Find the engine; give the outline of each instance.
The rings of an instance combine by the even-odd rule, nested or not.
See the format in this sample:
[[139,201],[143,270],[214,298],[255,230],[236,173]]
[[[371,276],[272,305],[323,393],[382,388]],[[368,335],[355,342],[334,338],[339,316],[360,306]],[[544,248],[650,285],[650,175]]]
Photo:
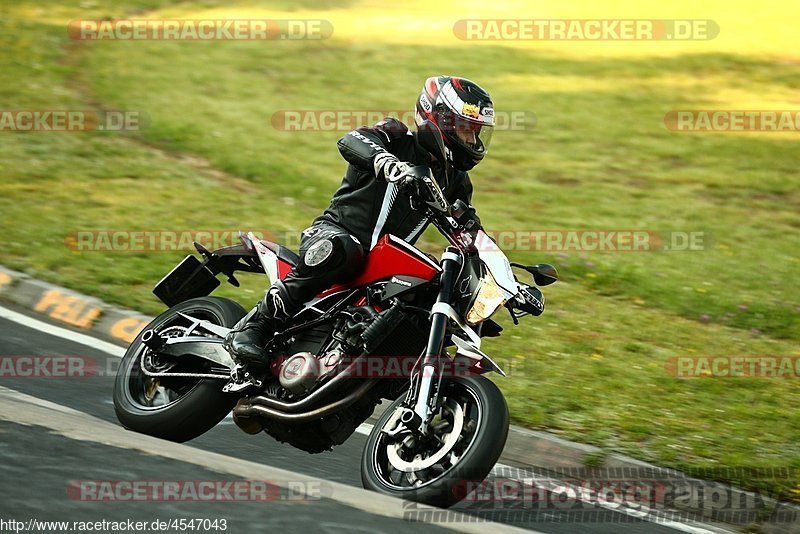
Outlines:
[[290,356],[282,361],[277,371],[280,385],[292,395],[302,395],[314,389],[317,385],[341,371],[358,355],[367,354],[375,356],[396,356],[418,354],[425,343],[425,332],[417,324],[413,317],[404,310],[402,305],[397,304],[379,313],[367,306],[349,308],[341,312],[334,324],[307,330],[299,334],[290,345]]
[[[274,361],[273,372],[278,378],[267,384],[264,393],[272,397],[287,400],[302,398],[315,390],[348,367],[355,358],[365,354],[380,356],[400,356],[420,353],[426,342],[426,331],[418,325],[418,318],[404,310],[402,304],[397,304],[379,313],[369,307],[351,307],[341,311],[334,321],[299,332],[288,345],[285,356]],[[264,421],[264,430],[280,441],[289,442],[296,447],[312,453],[321,452],[345,441],[363,421],[369,417],[382,398],[395,398],[407,385],[407,380],[381,382],[356,403],[345,409],[309,423],[291,425],[277,421]]]
[[336,348],[319,357],[309,352],[299,352],[285,360],[280,367],[278,375],[281,386],[291,393],[297,395],[301,395],[313,389],[317,383],[334,374],[343,355],[341,349]]
[[354,355],[359,354],[365,349],[359,337],[379,315],[371,308],[365,307],[352,307],[340,312],[333,323],[324,324],[301,332],[293,339],[289,347],[289,356],[276,363],[278,367],[273,369],[282,388],[293,395],[302,395],[309,392],[326,379],[336,374],[344,360],[345,354]]

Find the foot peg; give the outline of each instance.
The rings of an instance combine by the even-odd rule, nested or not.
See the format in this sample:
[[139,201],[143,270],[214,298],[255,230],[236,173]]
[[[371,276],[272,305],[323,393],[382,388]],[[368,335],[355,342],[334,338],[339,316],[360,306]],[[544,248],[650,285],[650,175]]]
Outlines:
[[237,393],[252,388],[260,388],[263,384],[262,380],[257,379],[253,374],[249,372],[245,366],[237,364],[231,372],[231,379],[222,389],[223,392],[228,393]]

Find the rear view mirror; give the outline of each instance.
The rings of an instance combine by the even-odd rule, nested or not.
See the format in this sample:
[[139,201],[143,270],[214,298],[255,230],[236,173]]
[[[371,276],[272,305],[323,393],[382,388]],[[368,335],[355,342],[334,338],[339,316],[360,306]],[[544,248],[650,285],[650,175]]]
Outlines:
[[544,286],[552,284],[558,280],[558,274],[556,268],[552,265],[545,263],[538,264],[531,266],[527,266],[516,263],[511,263],[512,266],[521,268],[533,275],[534,281],[537,286]]

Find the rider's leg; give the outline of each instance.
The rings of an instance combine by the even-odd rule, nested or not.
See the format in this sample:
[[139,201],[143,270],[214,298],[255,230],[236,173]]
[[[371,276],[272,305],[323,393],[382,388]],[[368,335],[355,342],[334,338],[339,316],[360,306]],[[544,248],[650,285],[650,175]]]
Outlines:
[[229,349],[235,358],[263,364],[269,362],[269,355],[265,352],[264,347],[270,336],[301,308],[303,304],[334,283],[346,281],[358,273],[364,264],[365,253],[360,243],[343,229],[327,223],[318,223],[302,232],[300,252],[301,260],[282,281],[276,281],[269,289],[263,300],[258,304],[256,312],[240,330],[232,333],[229,339]]
[[283,293],[280,287],[273,285],[268,290],[264,297],[256,306],[255,312],[239,330],[232,332],[227,340],[227,348],[237,360],[250,363],[266,363],[268,359],[263,347],[280,325],[289,316],[287,312]]

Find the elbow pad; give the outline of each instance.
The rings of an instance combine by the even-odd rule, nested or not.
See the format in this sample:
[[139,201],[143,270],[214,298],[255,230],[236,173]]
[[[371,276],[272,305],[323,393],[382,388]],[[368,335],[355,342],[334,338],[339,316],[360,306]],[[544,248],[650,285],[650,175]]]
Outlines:
[[347,162],[358,167],[372,168],[374,158],[377,154],[387,152],[384,145],[371,132],[363,130],[353,130],[341,138],[337,144],[340,153]]
[[364,168],[373,169],[375,155],[386,152],[394,140],[407,134],[408,130],[404,124],[397,119],[389,118],[379,122],[372,128],[361,128],[350,132],[341,138],[337,145],[341,155],[349,163]]

